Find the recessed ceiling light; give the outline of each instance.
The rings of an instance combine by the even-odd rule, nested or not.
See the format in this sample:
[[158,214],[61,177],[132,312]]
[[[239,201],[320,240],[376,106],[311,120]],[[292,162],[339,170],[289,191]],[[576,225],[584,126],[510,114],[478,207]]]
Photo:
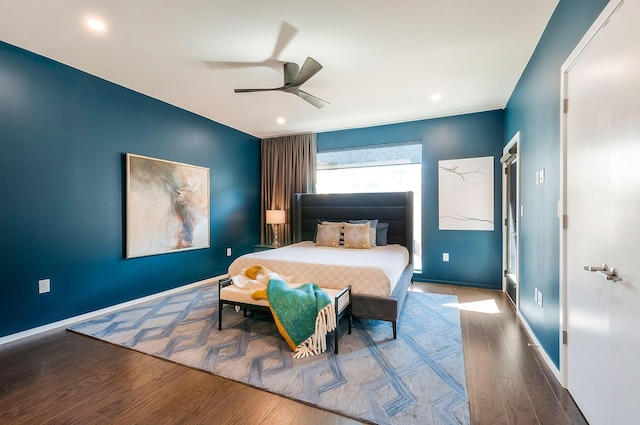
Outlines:
[[285,118],[281,117],[277,118],[276,122],[281,125],[285,123],[286,122]]
[[442,99],[442,95],[439,93],[434,93],[433,95],[432,93],[431,100],[435,102],[437,101],[440,101]]
[[106,27],[106,25],[101,21],[95,18],[88,18],[86,22],[89,27],[93,30],[97,32],[101,32],[105,31]]

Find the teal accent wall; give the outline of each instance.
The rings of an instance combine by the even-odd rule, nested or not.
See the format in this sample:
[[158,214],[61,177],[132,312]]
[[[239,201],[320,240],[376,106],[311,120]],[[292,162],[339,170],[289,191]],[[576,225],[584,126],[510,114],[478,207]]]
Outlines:
[[[524,207],[524,216],[521,221],[520,264],[520,306],[521,312],[550,358],[559,367],[560,348],[559,344],[560,324],[559,263],[559,220],[557,214],[560,183],[560,102],[561,66],[608,2],[604,0],[561,0],[558,5],[537,47],[519,81],[508,103],[505,113],[505,145],[517,131],[521,131],[520,147],[521,163],[521,202]],[[535,174],[538,169],[545,169],[545,182],[541,185],[535,185]],[[543,292],[543,308],[538,306],[533,295],[536,287]]]
[[[259,242],[259,139],[10,45],[0,42],[0,192],[3,198],[0,207],[0,337],[225,273],[230,261]],[[608,1],[604,0],[561,0],[504,111],[494,111],[318,134],[318,148],[323,149],[413,140],[423,141],[423,272],[417,280],[499,289],[501,285],[501,226],[492,232],[438,231],[437,208],[437,160],[494,155],[495,161],[495,222],[500,221],[501,191],[500,158],[502,148],[517,131],[521,131],[521,194],[525,212],[521,225],[521,312],[553,361],[559,365],[559,234],[557,208],[559,193],[560,67]],[[124,260],[124,152],[134,153],[207,167],[211,169],[211,247],[206,249]],[[50,277],[52,293],[39,295],[37,281]],[[540,309],[532,297],[534,286],[543,290],[544,308]],[[544,167],[546,183],[535,186],[535,171]],[[451,262],[442,263],[442,252],[450,252]],[[233,258],[224,256],[227,245],[233,248]]]
[[[235,256],[251,250],[252,245],[259,242],[259,183],[260,154],[259,139],[13,46],[0,42],[0,220],[0,337],[225,273],[232,258],[226,257],[225,248],[231,247]],[[127,152],[210,168],[211,248],[124,260],[124,156]],[[51,278],[51,293],[38,295],[38,279]]]
[[[502,196],[500,159],[504,137],[504,113],[501,109],[487,112],[416,121],[404,123],[320,133],[317,138],[318,150],[417,140],[421,140],[423,145],[422,218],[423,259],[422,274],[415,274],[415,280],[497,289],[502,288],[502,229],[500,225]],[[452,159],[479,157],[494,156],[494,231],[446,231],[438,229],[438,161]],[[442,262],[442,252],[450,253],[450,262]]]

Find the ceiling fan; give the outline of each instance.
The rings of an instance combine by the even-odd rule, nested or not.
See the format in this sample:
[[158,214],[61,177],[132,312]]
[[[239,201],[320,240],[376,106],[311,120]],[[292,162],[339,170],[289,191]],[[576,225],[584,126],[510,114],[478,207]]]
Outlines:
[[290,43],[297,33],[299,31],[290,24],[286,22],[282,22],[273,51],[267,59],[260,61],[249,62],[229,61],[205,61],[204,64],[209,68],[214,69],[223,69],[244,68],[264,66],[274,69],[277,72],[286,61],[279,60],[280,55]]
[[295,63],[290,62],[284,63],[284,85],[276,88],[248,89],[234,89],[235,93],[259,92],[264,91],[281,91],[296,95],[318,108],[322,108],[329,105],[329,103],[300,89],[300,86],[322,69],[322,65],[318,63],[314,58],[307,57],[301,68]]

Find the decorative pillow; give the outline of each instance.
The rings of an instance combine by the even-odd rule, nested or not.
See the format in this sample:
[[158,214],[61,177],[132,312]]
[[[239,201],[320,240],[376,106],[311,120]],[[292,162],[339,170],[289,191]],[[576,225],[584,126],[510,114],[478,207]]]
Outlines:
[[377,245],[376,242],[376,230],[378,223],[378,219],[369,220],[365,219],[361,219],[363,220],[349,220],[349,223],[354,224],[358,224],[367,223],[367,221],[370,225],[370,243],[371,247],[375,247]]
[[317,224],[317,230],[316,245],[319,246],[335,247],[339,247],[340,241],[340,237],[342,226],[329,225]]
[[379,219],[374,219],[370,220],[366,219],[361,219],[363,220],[349,220],[349,223],[354,224],[358,224],[369,223],[371,228],[372,227],[375,228],[378,224]]
[[[323,224],[330,225],[334,225],[342,227],[342,221],[338,222],[329,221],[324,219],[316,219],[317,226],[318,225]],[[313,242],[316,242],[317,236],[318,228],[316,225],[316,229],[313,238]],[[341,244],[343,239],[341,236]]]
[[370,226],[368,222],[367,223],[357,224],[344,223],[344,248],[363,249],[367,249],[371,248],[370,239]]
[[387,245],[387,237],[389,225],[388,223],[378,223],[378,225],[376,229],[376,245],[379,246],[383,246]]
[[317,241],[318,225],[322,223],[322,221],[318,219],[316,219],[316,226],[313,237],[313,242],[315,243]]
[[344,245],[344,223],[340,221],[341,222],[337,222],[324,220],[320,223],[324,225],[336,226],[340,228],[340,239],[339,243],[340,245]]

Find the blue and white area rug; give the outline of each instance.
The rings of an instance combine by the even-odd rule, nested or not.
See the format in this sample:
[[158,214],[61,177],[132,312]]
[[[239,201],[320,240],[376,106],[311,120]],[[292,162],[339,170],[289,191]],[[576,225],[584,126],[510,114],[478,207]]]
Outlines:
[[398,338],[393,340],[391,323],[372,320],[353,319],[353,334],[347,334],[346,318],[341,321],[339,355],[333,353],[333,336],[329,335],[329,346],[326,353],[306,359],[293,359],[292,352],[279,334],[270,315],[264,313],[250,314],[246,317],[232,307],[225,307],[223,313],[223,331],[218,331],[217,321],[218,293],[217,284],[208,284],[128,308],[71,326],[70,330],[237,381],[363,421],[378,424],[470,424],[457,297],[414,292],[408,293],[398,327]]

